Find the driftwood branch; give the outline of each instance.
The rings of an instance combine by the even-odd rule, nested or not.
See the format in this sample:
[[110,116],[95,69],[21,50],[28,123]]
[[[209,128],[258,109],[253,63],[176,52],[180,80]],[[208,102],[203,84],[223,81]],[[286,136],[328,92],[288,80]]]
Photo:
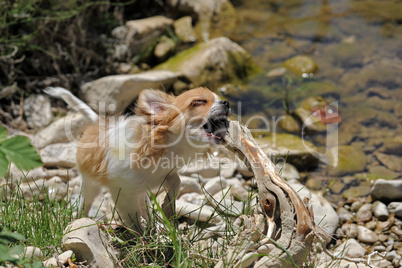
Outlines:
[[298,267],[304,263],[311,249],[313,242],[316,238],[325,239],[325,232],[315,225],[312,212],[307,207],[297,194],[280,176],[276,170],[275,166],[254,140],[249,130],[235,121],[230,121],[228,133],[225,138],[228,149],[235,153],[240,159],[244,161],[254,174],[258,188],[258,197],[259,205],[253,216],[241,216],[245,227],[234,238],[226,255],[217,263],[216,268],[227,267],[276,267]]

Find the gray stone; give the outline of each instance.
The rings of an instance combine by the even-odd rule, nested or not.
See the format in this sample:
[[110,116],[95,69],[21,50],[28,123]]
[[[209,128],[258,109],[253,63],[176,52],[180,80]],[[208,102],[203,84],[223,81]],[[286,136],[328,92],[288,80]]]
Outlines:
[[374,232],[364,226],[357,225],[358,235],[358,240],[365,243],[370,243],[372,244],[378,241],[379,239],[378,235]]
[[387,206],[383,203],[379,201],[375,201],[373,204],[372,209],[375,216],[378,220],[383,221],[387,220],[389,216],[388,209],[387,211]]
[[[354,239],[348,239],[340,245],[335,249],[334,254],[335,255],[342,258],[343,257],[360,258],[364,256],[366,252],[366,251],[359,243],[359,242]],[[338,266],[341,267],[345,267],[343,266]]]
[[357,224],[343,224],[341,228],[343,232],[346,236],[347,239],[354,238],[356,238],[358,234]]
[[42,263],[46,267],[54,267],[56,268],[61,267],[65,267],[64,265],[68,262],[68,258],[72,258],[73,252],[72,250],[68,250],[64,252],[56,257],[52,257]]
[[64,235],[62,239],[62,248],[65,250],[72,250],[76,257],[77,261],[87,261],[86,265],[90,267],[121,267],[116,257],[116,254],[107,240],[105,235],[98,227],[96,222],[88,218],[83,218],[74,221],[67,226],[64,232]]
[[282,173],[280,173],[282,178],[288,181],[293,180],[300,180],[300,176],[298,170],[292,165],[288,163],[283,163],[275,165],[278,172],[280,171]]
[[41,128],[49,124],[53,118],[51,110],[50,98],[47,96],[39,94],[40,95],[32,95],[24,100],[23,106],[27,124],[29,128],[36,129]]
[[302,200],[307,197],[309,198],[313,209],[314,215],[314,222],[325,230],[326,233],[331,236],[333,235],[339,223],[339,219],[338,215],[331,205],[322,195],[311,192],[309,189],[299,182],[295,180],[293,180],[288,183],[295,190]]
[[361,206],[356,213],[356,221],[361,222],[367,222],[371,220],[372,218],[372,204],[371,204],[368,203]]
[[340,222],[346,222],[351,220],[352,218],[353,220],[354,215],[349,211],[343,207],[339,207],[341,208],[338,208],[337,212],[339,217]]
[[200,206],[200,207],[205,204],[204,197],[205,196],[200,194],[194,193],[185,193],[179,197],[179,200],[189,203],[191,203]]
[[58,167],[71,168],[76,165],[76,146],[71,143],[58,143],[56,144],[51,144],[47,146],[40,151],[40,155],[45,167]]
[[148,71],[136,74],[118,75],[107,76],[85,84],[81,88],[83,99],[87,104],[100,113],[113,114],[117,114],[124,111],[125,108],[137,98],[140,92],[144,89],[150,89],[148,88],[156,89],[167,88],[175,81],[177,76],[173,73],[169,71]]
[[184,16],[175,21],[174,24],[175,32],[178,38],[183,42],[187,43],[196,41],[196,36],[194,30],[192,26],[192,20],[191,16]]
[[119,27],[115,27],[111,32],[111,35],[116,38],[122,40],[124,40],[126,37],[128,30],[126,26],[117,26]]
[[180,176],[181,183],[180,187],[179,196],[186,193],[195,193],[202,194],[202,192],[199,180],[195,178],[186,176]]
[[390,202],[387,207],[390,213],[394,213],[397,218],[402,219],[402,202]]
[[391,180],[377,179],[371,189],[371,195],[374,200],[379,200],[385,202],[395,201],[399,201],[402,200],[402,180]]
[[402,171],[402,158],[398,156],[385,154],[383,153],[376,153],[375,155],[378,161],[382,163],[383,165],[392,170],[398,172]]
[[162,16],[156,16],[143,19],[127,21],[126,24],[127,31],[126,38],[126,42],[131,52],[131,55],[135,55],[147,48],[151,45],[163,35],[167,32],[167,28],[168,28],[173,26],[173,20]]
[[227,184],[226,179],[220,177],[216,177],[208,180],[204,187],[206,192],[210,195],[213,195],[217,193],[223,189],[226,188]]
[[56,176],[46,181],[45,184],[48,190],[49,197],[50,199],[54,199],[58,201],[61,201],[67,194],[67,190],[68,192],[67,185],[62,181],[63,180],[59,177]]
[[40,248],[38,248],[33,246],[29,246],[24,249],[24,257],[27,259],[31,259],[42,260],[43,258],[43,254]]
[[87,118],[77,112],[71,112],[66,116],[57,120],[45,128],[41,130],[33,137],[32,141],[32,145],[39,149],[40,149],[50,144],[59,143],[65,143],[70,141],[72,142],[77,141],[82,133],[82,127],[92,122]]
[[201,206],[201,207],[197,205],[179,200],[176,200],[176,211],[179,216],[183,216],[189,218],[193,220],[200,220],[198,221],[204,222],[208,221],[212,223],[217,223],[222,222],[222,219],[217,214],[213,208],[207,205]]

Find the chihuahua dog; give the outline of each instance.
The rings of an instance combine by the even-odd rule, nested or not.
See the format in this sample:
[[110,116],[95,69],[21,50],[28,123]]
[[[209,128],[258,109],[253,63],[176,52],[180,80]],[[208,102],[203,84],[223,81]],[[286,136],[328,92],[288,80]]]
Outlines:
[[100,117],[84,103],[64,88],[48,88],[44,91],[52,96],[61,98],[71,106],[75,107],[94,122],[85,128],[77,150],[77,165],[82,177],[83,197],[83,207],[85,215],[87,215],[95,198],[101,191],[101,186],[107,186],[115,202],[118,213],[123,224],[142,232],[141,218],[148,220],[149,191],[158,187],[163,187],[167,193],[162,205],[163,210],[167,217],[171,217],[174,213],[174,201],[180,189],[180,179],[177,173],[177,167],[173,160],[180,158],[182,163],[187,163],[199,153],[205,152],[211,145],[218,145],[223,143],[228,124],[227,120],[230,109],[228,102],[220,99],[217,95],[206,88],[199,87],[186,92],[176,97],[158,90],[144,90],[140,93],[135,111],[136,115],[127,117]]

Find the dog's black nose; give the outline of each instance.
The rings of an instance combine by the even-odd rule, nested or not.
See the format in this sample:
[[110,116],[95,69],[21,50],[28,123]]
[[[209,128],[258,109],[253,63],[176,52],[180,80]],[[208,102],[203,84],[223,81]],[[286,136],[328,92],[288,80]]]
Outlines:
[[230,107],[230,105],[228,101],[224,100],[220,101],[220,104],[224,105],[228,110]]

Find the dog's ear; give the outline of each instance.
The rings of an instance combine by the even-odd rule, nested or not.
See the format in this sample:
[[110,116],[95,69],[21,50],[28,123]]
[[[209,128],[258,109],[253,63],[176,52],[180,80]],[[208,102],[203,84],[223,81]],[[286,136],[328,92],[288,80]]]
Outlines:
[[159,90],[146,89],[148,90],[143,90],[140,94],[135,111],[137,115],[156,115],[162,113],[168,109],[172,105],[174,101],[174,96],[173,96]]

